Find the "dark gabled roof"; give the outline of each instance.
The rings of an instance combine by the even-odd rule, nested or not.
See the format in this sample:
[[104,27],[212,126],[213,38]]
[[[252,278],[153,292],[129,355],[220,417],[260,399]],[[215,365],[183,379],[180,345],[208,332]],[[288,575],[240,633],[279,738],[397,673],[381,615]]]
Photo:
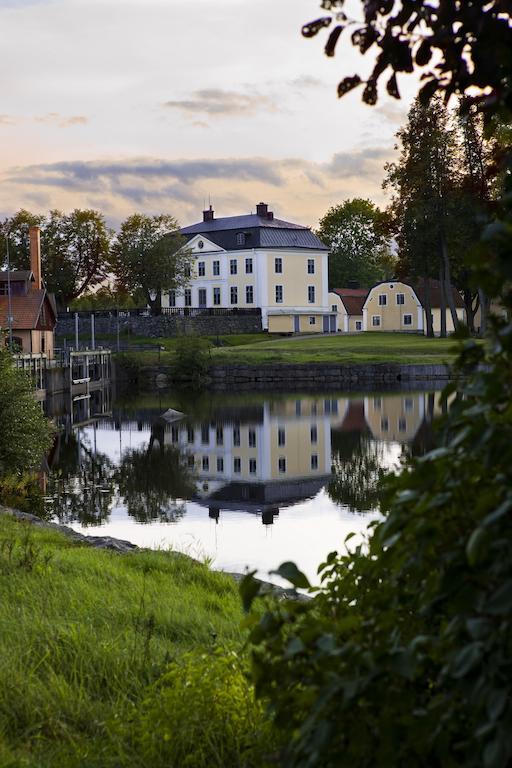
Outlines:
[[369,292],[367,289],[357,289],[342,288],[338,289],[331,289],[331,292],[337,294],[342,301],[348,315],[362,315],[363,311],[363,305]]
[[[12,330],[53,330],[56,323],[56,319],[55,302],[53,297],[47,293],[45,289],[31,290],[26,296],[11,296],[11,310],[13,319]],[[9,324],[9,301],[7,296],[0,296],[0,328],[5,330]],[[44,325],[41,320],[42,309],[45,302],[47,307],[50,309],[52,317],[46,319]]]
[[[433,279],[428,279],[428,288],[430,304],[431,308],[440,308],[442,304],[442,294],[440,281]],[[423,279],[419,279],[406,282],[412,286],[419,300],[424,308],[425,304],[425,297],[427,280]],[[464,303],[460,294],[454,286],[452,286],[452,294],[454,301],[456,307],[464,308]]]
[[[328,251],[327,247],[308,227],[277,219],[255,214],[220,218],[201,222],[182,228],[181,233],[189,240],[200,233],[217,245],[227,250],[241,250],[261,247],[272,248],[301,248]],[[237,236],[240,232],[246,235],[245,244],[241,245],[237,243]]]
[[6,282],[10,279],[11,282],[26,282],[34,279],[32,271],[26,270],[11,270],[10,274],[5,270],[0,272],[0,282]]

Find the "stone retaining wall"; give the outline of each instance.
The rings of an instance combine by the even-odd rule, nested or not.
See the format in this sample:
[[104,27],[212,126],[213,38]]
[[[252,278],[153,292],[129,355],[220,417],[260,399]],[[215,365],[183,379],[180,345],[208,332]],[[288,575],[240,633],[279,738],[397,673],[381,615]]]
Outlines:
[[[445,365],[427,365],[384,363],[347,365],[331,363],[325,364],[276,364],[255,365],[237,364],[211,366],[209,373],[208,389],[217,391],[268,390],[279,389],[283,390],[334,389],[373,389],[399,386],[403,389],[414,388],[420,385],[435,382],[445,383],[451,379],[451,368]],[[168,366],[150,366],[140,369],[140,379],[144,386],[161,387],[169,386],[174,383],[172,367]]]
[[[214,335],[254,333],[262,331],[261,317],[257,315],[244,315],[230,314],[228,315],[199,315],[191,317],[184,317],[171,315],[149,316],[132,316],[119,318],[119,329],[122,334],[129,333],[138,336],[154,338],[175,336],[179,334]],[[117,334],[117,319],[114,315],[110,317],[100,316],[95,318],[95,328],[96,334]],[[57,329],[57,335],[64,336],[74,336],[75,330],[75,324],[74,315],[70,313],[65,319],[59,319]],[[84,334],[90,334],[91,330],[90,318],[79,317],[79,333]]]

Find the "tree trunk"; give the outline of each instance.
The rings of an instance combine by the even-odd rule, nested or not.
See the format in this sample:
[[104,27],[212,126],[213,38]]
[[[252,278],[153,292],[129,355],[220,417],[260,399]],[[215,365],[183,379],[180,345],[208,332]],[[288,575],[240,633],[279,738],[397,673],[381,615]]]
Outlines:
[[430,296],[428,277],[424,277],[424,310],[425,312],[427,337],[434,337],[433,327]]
[[479,336],[485,336],[487,331],[487,325],[488,315],[490,303],[488,298],[482,289],[478,288],[478,292],[480,304],[481,317],[480,332]]
[[463,290],[463,299],[465,307],[467,326],[468,330],[471,335],[475,335],[475,317],[480,305],[479,297],[478,293],[474,294],[468,287]]
[[455,302],[453,294],[453,289],[451,281],[451,273],[445,235],[443,226],[441,229],[440,237],[441,241],[441,250],[444,267],[444,272],[446,291],[446,296],[449,308],[451,313],[453,325],[455,330],[458,330],[460,325],[456,310]]
[[446,288],[444,276],[444,270],[442,262],[439,269],[440,277],[441,296],[440,307],[441,316],[440,314],[440,337],[445,339],[447,335],[446,324]]

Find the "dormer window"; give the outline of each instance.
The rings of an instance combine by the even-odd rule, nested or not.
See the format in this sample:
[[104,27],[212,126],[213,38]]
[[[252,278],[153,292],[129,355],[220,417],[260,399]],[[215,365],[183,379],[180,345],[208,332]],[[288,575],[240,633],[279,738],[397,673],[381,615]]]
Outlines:
[[237,245],[242,246],[246,244],[246,234],[242,232],[238,232],[236,236],[236,241]]

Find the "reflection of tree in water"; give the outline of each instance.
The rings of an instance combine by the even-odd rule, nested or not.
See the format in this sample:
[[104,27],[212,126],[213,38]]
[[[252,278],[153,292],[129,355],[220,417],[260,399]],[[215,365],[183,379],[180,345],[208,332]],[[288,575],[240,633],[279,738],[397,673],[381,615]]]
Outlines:
[[128,452],[124,455],[120,466],[114,475],[118,486],[120,495],[124,497],[128,514],[141,523],[157,520],[164,522],[175,522],[185,514],[185,504],[175,500],[191,498],[195,490],[194,476],[186,466],[178,448],[164,445],[162,428],[157,425],[153,427],[147,448]]
[[110,514],[110,507],[114,491],[113,479],[114,465],[107,455],[93,451],[80,438],[80,433],[71,433],[65,436],[60,436],[56,454],[56,462],[52,468],[48,481],[47,494],[52,500],[52,509],[59,522],[64,523],[79,521],[82,525],[99,525],[108,521]]
[[376,508],[379,502],[378,486],[383,473],[382,465],[383,459],[383,445],[372,439],[368,432],[359,431],[348,431],[340,432],[332,430],[332,464],[333,480],[329,483],[327,490],[331,499],[338,504],[347,506],[352,512],[366,512]]

